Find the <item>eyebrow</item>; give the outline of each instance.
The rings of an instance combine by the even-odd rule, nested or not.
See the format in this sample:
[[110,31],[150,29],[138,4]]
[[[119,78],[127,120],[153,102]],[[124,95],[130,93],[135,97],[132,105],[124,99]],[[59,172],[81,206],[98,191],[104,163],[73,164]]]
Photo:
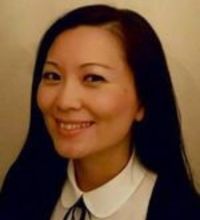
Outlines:
[[47,60],[44,64],[56,66],[54,67],[58,67],[58,64],[56,62],[52,61],[48,60],[50,61]]
[[83,67],[92,66],[97,66],[102,67],[108,69],[114,69],[110,66],[105,64],[93,62],[89,62],[87,63],[81,64],[80,67],[85,68]]
[[[114,68],[106,64],[94,62],[87,62],[89,63],[84,63],[80,65],[80,68],[84,68],[90,66],[97,66],[102,67],[108,69],[112,69]],[[48,60],[44,63],[48,65],[52,65],[56,67],[59,67],[59,64],[54,61]]]

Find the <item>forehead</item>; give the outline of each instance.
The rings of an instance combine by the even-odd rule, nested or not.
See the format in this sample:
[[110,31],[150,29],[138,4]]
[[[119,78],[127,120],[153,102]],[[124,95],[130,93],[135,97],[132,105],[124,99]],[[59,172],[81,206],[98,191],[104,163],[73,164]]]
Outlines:
[[87,58],[88,57],[102,58],[103,55],[107,59],[124,59],[124,50],[120,38],[106,27],[80,26],[63,32],[56,37],[50,48],[48,53],[48,57],[54,58],[55,57],[67,56],[83,57]]

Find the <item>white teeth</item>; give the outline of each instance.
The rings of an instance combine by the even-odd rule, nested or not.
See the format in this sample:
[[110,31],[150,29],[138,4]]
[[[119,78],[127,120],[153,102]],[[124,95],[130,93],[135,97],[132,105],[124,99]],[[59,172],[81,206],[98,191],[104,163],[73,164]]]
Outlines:
[[87,122],[75,123],[67,123],[61,122],[59,123],[60,127],[61,128],[65,130],[73,130],[85,128],[89,127],[91,124],[91,122]]

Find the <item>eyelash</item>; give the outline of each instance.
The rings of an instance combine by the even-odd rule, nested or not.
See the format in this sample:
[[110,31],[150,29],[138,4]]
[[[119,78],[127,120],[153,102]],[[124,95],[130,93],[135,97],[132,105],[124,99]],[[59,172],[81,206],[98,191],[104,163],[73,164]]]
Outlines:
[[99,75],[95,74],[89,74],[84,77],[84,81],[86,81],[88,83],[94,83],[97,84],[95,83],[105,82],[106,81],[105,78]]
[[[99,84],[103,82],[106,82],[106,79],[102,76],[95,74],[91,74],[93,73],[89,74],[88,74],[83,77],[83,82],[86,84],[91,85],[95,85]],[[61,79],[61,78],[60,74],[59,74],[55,72],[44,72],[42,75],[42,80],[46,81],[48,84],[48,82],[51,83],[56,83],[60,81]]]
[[61,77],[58,73],[52,72],[44,72],[42,75],[42,79],[49,81],[58,81],[62,78]]

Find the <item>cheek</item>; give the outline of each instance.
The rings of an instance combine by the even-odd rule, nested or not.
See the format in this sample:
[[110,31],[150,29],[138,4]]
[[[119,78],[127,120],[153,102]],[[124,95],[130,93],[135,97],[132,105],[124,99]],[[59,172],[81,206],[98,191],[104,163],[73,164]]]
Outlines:
[[138,107],[138,103],[137,98],[132,90],[130,91],[126,89],[120,88],[116,88],[109,91],[108,91],[103,95],[96,96],[96,103],[95,101],[96,107],[96,111],[99,112],[99,115],[110,118],[119,117],[126,117],[130,118],[134,117],[134,115]]
[[52,103],[53,97],[51,93],[51,91],[50,93],[47,89],[40,85],[38,89],[37,96],[37,104],[42,113],[44,113],[48,111]]

